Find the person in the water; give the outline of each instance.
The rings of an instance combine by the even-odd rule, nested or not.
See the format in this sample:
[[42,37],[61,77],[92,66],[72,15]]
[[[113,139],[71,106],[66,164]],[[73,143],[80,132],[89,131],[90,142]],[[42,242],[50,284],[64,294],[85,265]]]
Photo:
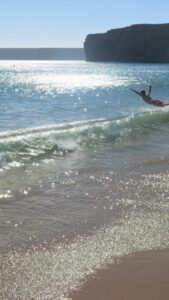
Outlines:
[[140,96],[141,96],[144,101],[149,104],[157,106],[162,107],[169,105],[169,103],[164,102],[160,100],[152,99],[150,95],[151,93],[152,86],[150,84],[149,86],[149,90],[147,94],[145,90],[140,91],[142,92],[135,91],[137,90],[131,89],[131,90]]

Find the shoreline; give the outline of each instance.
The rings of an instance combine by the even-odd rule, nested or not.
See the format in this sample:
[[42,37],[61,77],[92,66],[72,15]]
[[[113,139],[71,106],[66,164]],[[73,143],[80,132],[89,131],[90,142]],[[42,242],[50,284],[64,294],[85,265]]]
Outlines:
[[102,299],[111,300],[169,300],[169,249],[164,249],[162,250],[155,250],[145,251],[128,256],[124,257],[120,260],[120,263],[116,263],[107,267],[107,269],[98,271],[95,277],[90,277],[84,284],[79,291],[75,291],[70,295],[70,299],[75,300],[104,300]]

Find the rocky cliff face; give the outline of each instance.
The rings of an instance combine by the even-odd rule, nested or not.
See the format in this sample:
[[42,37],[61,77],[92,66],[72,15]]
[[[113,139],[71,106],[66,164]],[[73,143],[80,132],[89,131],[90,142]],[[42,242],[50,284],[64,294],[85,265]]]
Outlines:
[[118,29],[114,29],[102,34],[89,34],[86,38],[84,45],[84,48],[87,61],[99,61],[132,62],[155,63],[169,63],[169,24],[140,24]]

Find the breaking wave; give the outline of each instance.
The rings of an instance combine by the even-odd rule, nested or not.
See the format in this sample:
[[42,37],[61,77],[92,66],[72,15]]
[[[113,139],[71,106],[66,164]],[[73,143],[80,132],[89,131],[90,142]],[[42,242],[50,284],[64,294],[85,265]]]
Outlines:
[[19,162],[24,164],[36,160],[40,160],[45,158],[61,156],[86,148],[91,149],[100,145],[111,144],[112,148],[116,144],[134,143],[139,142],[140,139],[145,137],[154,131],[162,130],[163,126],[168,126],[169,120],[169,111],[165,110],[166,111],[154,111],[134,114],[120,119],[102,119],[78,122],[58,124],[47,126],[37,127],[18,130],[5,132],[0,132],[0,163],[1,167],[7,163]]

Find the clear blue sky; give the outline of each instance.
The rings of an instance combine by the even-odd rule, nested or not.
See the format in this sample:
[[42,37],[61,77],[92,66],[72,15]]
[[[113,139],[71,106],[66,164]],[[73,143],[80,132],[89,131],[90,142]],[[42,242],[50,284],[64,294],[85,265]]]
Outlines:
[[139,23],[169,23],[169,0],[0,0],[0,47],[83,47],[83,43],[87,34],[103,32],[114,28],[126,26]]

